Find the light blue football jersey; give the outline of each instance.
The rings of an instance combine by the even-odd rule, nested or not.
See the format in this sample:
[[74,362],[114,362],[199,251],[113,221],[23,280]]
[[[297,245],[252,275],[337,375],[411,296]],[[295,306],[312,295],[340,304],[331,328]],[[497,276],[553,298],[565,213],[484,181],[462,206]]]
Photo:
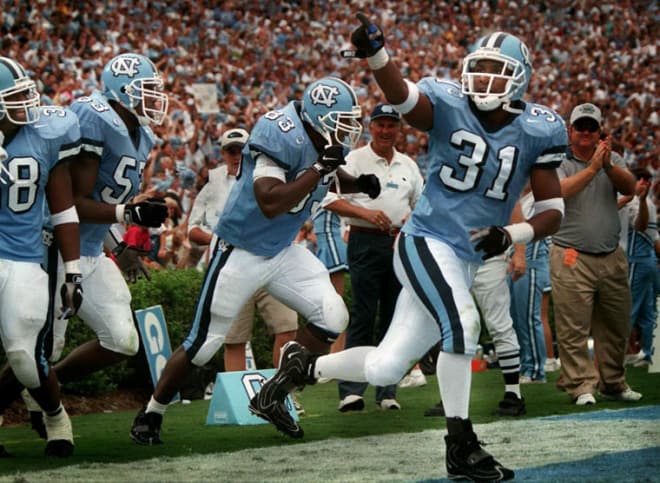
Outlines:
[[6,184],[0,182],[0,258],[18,261],[41,263],[43,259],[42,228],[48,216],[47,203],[45,191],[50,171],[60,163],[74,159],[80,153],[80,132],[78,120],[75,114],[61,107],[49,106],[41,106],[40,117],[36,123],[22,126],[12,140],[5,140],[8,157],[3,163],[13,180],[5,173],[0,173]]
[[658,232],[657,215],[657,210],[651,200],[646,199],[637,201],[648,203],[649,218],[646,230],[642,231],[636,231],[632,225],[628,231],[628,236],[627,255],[630,261],[653,260],[657,259],[655,251],[655,240]]
[[[83,152],[99,160],[99,169],[97,179],[91,195],[92,199],[115,205],[125,203],[137,194],[140,188],[143,170],[155,141],[154,134],[148,126],[140,126],[138,130],[139,134],[136,147],[125,124],[108,103],[107,99],[97,90],[91,96],[78,98],[70,107],[78,116],[80,121]],[[99,256],[102,252],[104,238],[111,224],[81,223],[80,227],[81,237],[81,256]]]
[[327,192],[331,178],[327,176],[299,204],[288,212],[269,219],[264,216],[255,199],[253,188],[253,173],[255,165],[255,158],[260,153],[264,153],[286,170],[286,182],[293,181],[317,160],[319,153],[306,132],[297,110],[298,103],[294,101],[282,109],[268,112],[257,121],[244,148],[241,166],[236,183],[232,189],[215,232],[225,242],[257,255],[272,257],[292,242],[303,223],[310,218],[312,207],[320,203]]
[[321,233],[329,233],[338,234],[341,239],[341,217],[332,211],[324,209],[318,209],[312,213],[312,221],[314,225],[314,232],[318,234]]
[[452,82],[433,78],[426,78],[419,81],[418,88],[428,96],[434,107],[434,126],[429,132],[429,166],[425,189],[403,230],[409,234],[437,238],[451,246],[459,257],[470,262],[482,263],[482,254],[475,252],[470,236],[470,231],[494,225],[507,225],[514,206],[528,180],[532,167],[557,168],[565,156],[567,141],[566,127],[562,118],[549,108],[534,104],[525,104],[524,111],[498,130],[489,131],[480,122],[459,85]]

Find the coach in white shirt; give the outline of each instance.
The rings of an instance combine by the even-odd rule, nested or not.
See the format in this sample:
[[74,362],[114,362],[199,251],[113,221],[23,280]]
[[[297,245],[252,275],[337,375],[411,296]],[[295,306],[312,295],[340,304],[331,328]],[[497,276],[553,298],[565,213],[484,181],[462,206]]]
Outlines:
[[[394,273],[392,261],[395,238],[421,194],[424,182],[418,166],[413,159],[397,151],[394,146],[401,131],[401,117],[389,104],[378,104],[370,115],[369,128],[372,139],[367,145],[352,151],[346,157],[345,171],[354,176],[373,172],[380,180],[381,194],[373,200],[363,193],[339,195],[330,192],[322,203],[325,208],[347,218],[350,230],[347,252],[352,288],[352,302],[350,322],[347,331],[346,348],[377,344],[386,332],[393,314],[396,300],[401,287]],[[340,381],[339,386],[340,403],[339,410],[343,412],[364,409],[363,394],[368,384]],[[400,409],[395,397],[396,385],[376,388],[376,404],[383,409]],[[374,324],[379,309],[378,327]]]

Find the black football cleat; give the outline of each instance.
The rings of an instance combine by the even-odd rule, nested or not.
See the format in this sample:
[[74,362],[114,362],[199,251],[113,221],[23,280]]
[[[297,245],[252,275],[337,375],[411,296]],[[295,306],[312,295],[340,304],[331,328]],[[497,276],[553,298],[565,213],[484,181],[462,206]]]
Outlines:
[[282,347],[281,352],[279,368],[273,377],[264,383],[258,394],[251,399],[248,408],[254,414],[270,422],[280,431],[293,438],[302,438],[304,434],[303,430],[293,419],[287,409],[285,401],[289,393],[296,389],[301,389],[307,384],[316,383],[312,375],[313,363],[315,359],[304,346],[294,341],[290,341]]
[[146,413],[146,407],[142,407],[136,416],[132,424],[130,436],[137,444],[144,445],[153,445],[162,444],[160,437],[160,432],[163,416],[157,413]]
[[444,407],[442,401],[441,401],[429,408],[424,411],[424,416],[427,417],[444,417],[445,415]]
[[47,442],[45,450],[45,455],[49,457],[67,458],[73,455],[74,450],[74,446],[72,442],[68,440],[51,440]]
[[[481,447],[482,443],[478,440],[476,435],[472,430],[471,421],[458,418],[448,418],[447,423],[448,428],[453,425],[454,432],[445,436],[446,448],[446,466],[449,479],[465,479],[480,483],[506,481],[514,478],[514,472],[503,466]],[[461,431],[456,432],[457,426]]]
[[258,394],[251,399],[248,407],[251,412],[274,425],[281,432],[292,438],[299,439],[304,436],[304,431],[300,426],[292,417],[287,409],[285,402],[276,400],[268,397],[269,389],[264,385]]
[[509,416],[516,417],[524,415],[526,413],[526,409],[524,401],[524,398],[518,398],[516,394],[512,392],[505,392],[503,400],[498,403],[498,407],[495,411],[495,415],[505,416]]

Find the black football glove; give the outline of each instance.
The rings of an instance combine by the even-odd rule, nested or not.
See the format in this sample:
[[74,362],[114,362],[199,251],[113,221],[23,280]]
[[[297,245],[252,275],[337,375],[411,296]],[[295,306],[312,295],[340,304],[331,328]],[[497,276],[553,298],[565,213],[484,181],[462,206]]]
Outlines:
[[167,217],[168,213],[167,206],[164,201],[160,199],[151,198],[148,200],[132,204],[128,204],[124,205],[123,221],[128,224],[135,224],[147,227],[160,227]]
[[340,145],[329,145],[322,151],[317,160],[312,167],[322,177],[334,172],[340,166],[346,164],[344,157],[344,147]]
[[356,183],[360,191],[367,194],[372,200],[378,197],[381,191],[380,182],[376,175],[372,174],[363,174],[356,179]]
[[64,319],[68,319],[77,314],[82,302],[82,297],[83,290],[81,285],[82,277],[80,273],[65,273],[65,280],[60,289],[60,293],[62,302],[61,313],[60,318]]
[[134,283],[140,276],[144,276],[149,281],[151,280],[149,272],[144,265],[142,261],[141,256],[145,255],[149,252],[140,249],[134,246],[129,246],[124,242],[122,242],[112,250],[115,259],[126,280],[130,283]]
[[345,50],[341,52],[343,57],[366,58],[372,56],[385,46],[384,36],[380,27],[374,24],[362,13],[357,13],[357,17],[361,25],[354,30],[351,36],[351,42],[356,48],[356,50]]
[[502,253],[512,244],[511,238],[508,232],[501,226],[490,226],[490,227],[479,230],[472,234],[470,240],[473,242],[477,242],[475,246],[475,250],[485,252],[481,259],[486,260]]

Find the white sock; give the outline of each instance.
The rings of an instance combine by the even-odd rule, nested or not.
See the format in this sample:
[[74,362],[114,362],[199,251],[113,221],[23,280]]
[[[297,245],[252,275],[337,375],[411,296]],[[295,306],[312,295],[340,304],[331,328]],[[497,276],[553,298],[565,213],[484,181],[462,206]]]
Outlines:
[[367,382],[364,369],[366,356],[376,348],[372,346],[360,346],[319,357],[316,361],[314,369],[314,374],[315,378],[325,378],[345,380],[356,382]]
[[152,396],[147,406],[146,412],[150,412],[155,413],[162,415],[164,415],[165,412],[167,408],[167,404],[162,404],[156,401],[153,396]]
[[506,384],[505,387],[505,392],[511,392],[515,394],[520,400],[521,396],[520,386],[519,384],[513,385]]
[[440,392],[446,417],[459,417],[467,420],[469,412],[469,404],[471,380],[472,371],[471,366],[471,356],[460,354],[447,353],[441,351],[438,356],[437,367],[437,373]]

